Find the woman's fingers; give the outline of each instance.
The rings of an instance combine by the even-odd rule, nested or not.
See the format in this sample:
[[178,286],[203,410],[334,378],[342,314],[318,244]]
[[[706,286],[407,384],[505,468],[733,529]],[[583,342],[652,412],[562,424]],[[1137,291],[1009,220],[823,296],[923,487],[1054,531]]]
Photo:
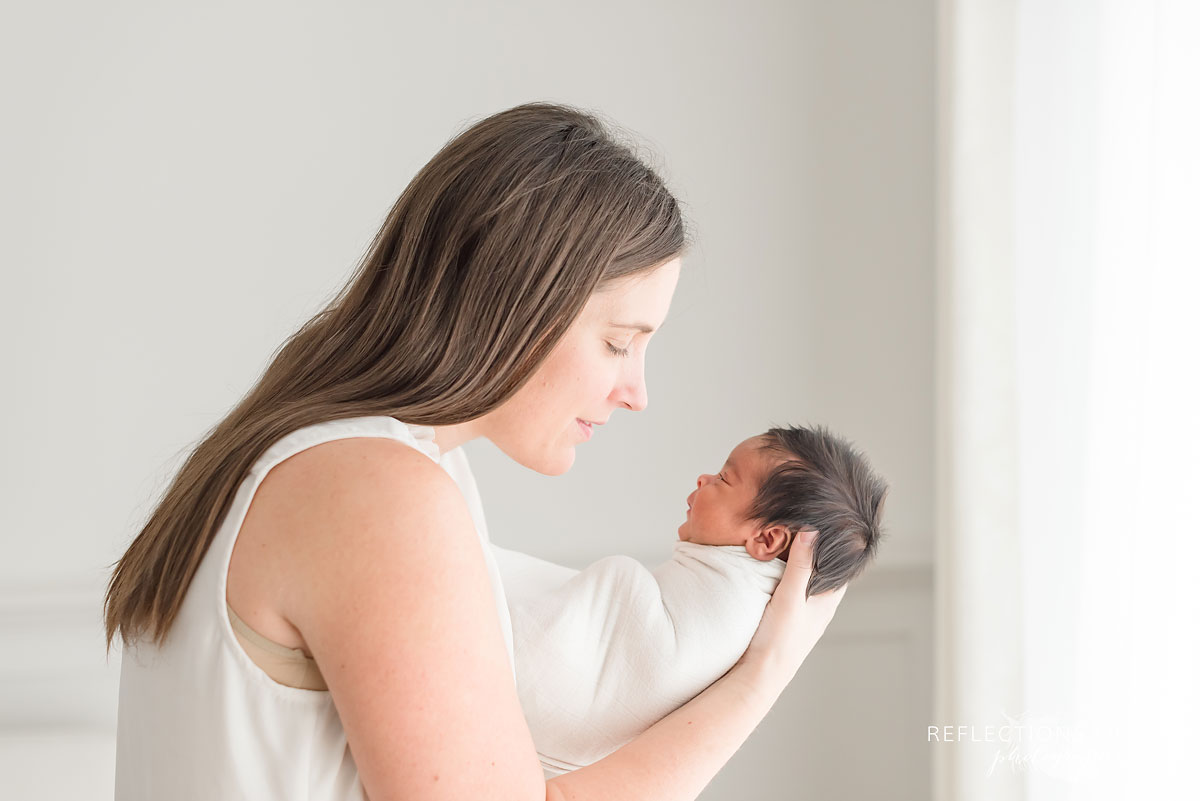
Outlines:
[[807,586],[812,572],[811,566],[812,556],[811,550],[807,549],[793,550],[786,564],[785,570],[776,593],[780,589],[789,590],[796,586],[802,594]]
[[772,597],[768,603],[757,631],[746,653],[746,657],[766,655],[787,665],[793,671],[799,667],[824,632],[847,590],[847,585],[806,598],[805,594],[812,574],[812,553],[809,547],[794,547],[783,575]]

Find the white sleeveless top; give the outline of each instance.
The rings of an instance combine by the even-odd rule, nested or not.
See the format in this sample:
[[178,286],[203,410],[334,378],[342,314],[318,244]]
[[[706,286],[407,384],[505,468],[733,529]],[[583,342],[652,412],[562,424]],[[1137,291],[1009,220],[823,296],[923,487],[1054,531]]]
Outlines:
[[115,801],[212,799],[270,801],[365,799],[365,795],[339,718],[328,691],[294,688],[275,682],[243,650],[235,636],[226,607],[227,574],[235,541],[256,489],[271,468],[300,451],[328,441],[356,437],[387,437],[409,444],[440,464],[461,488],[480,538],[511,666],[513,662],[511,621],[474,479],[461,446],[440,455],[430,427],[403,423],[385,415],[330,421],[302,428],[280,439],[261,456],[238,488],[233,502],[199,566],[162,649],[145,640],[123,648],[118,709]]

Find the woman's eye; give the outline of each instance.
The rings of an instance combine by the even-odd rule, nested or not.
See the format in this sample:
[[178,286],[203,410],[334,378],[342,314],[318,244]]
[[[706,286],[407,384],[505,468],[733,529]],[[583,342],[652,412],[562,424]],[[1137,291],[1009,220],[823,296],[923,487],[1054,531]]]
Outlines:
[[723,473],[718,473],[718,476],[723,482],[728,483],[726,479],[725,478]]
[[618,356],[625,357],[629,356],[630,352],[629,348],[618,348],[611,343],[606,341],[606,344],[610,352]]

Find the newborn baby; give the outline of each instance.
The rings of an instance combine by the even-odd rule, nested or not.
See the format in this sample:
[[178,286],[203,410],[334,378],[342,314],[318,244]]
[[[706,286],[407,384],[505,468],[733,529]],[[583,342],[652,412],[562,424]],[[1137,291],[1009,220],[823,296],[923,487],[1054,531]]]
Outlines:
[[811,548],[814,568],[807,590],[808,595],[834,589],[858,575],[875,553],[880,533],[880,512],[887,486],[849,443],[821,428],[775,428],[737,444],[718,473],[700,475],[670,559],[651,570],[629,556],[609,556],[578,571],[492,545],[503,581],[512,620],[514,656],[519,697],[547,778],[587,765],[610,754],[720,678],[742,656],[783,573],[793,542],[799,537],[802,549]]

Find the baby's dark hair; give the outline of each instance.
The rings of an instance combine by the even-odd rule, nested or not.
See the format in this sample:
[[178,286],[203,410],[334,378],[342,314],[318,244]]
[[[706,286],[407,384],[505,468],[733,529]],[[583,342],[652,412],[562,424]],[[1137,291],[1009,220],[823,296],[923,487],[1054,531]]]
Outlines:
[[[747,519],[759,522],[764,526],[783,525],[793,534],[792,543],[800,529],[812,528],[818,531],[813,546],[813,569],[806,591],[806,597],[837,588],[858,576],[875,555],[881,534],[880,519],[882,505],[888,490],[888,484],[872,470],[862,453],[846,440],[833,434],[823,427],[788,427],[772,427],[764,435],[762,449],[785,459],[767,475],[750,506]],[[785,561],[790,544],[782,557]]]

